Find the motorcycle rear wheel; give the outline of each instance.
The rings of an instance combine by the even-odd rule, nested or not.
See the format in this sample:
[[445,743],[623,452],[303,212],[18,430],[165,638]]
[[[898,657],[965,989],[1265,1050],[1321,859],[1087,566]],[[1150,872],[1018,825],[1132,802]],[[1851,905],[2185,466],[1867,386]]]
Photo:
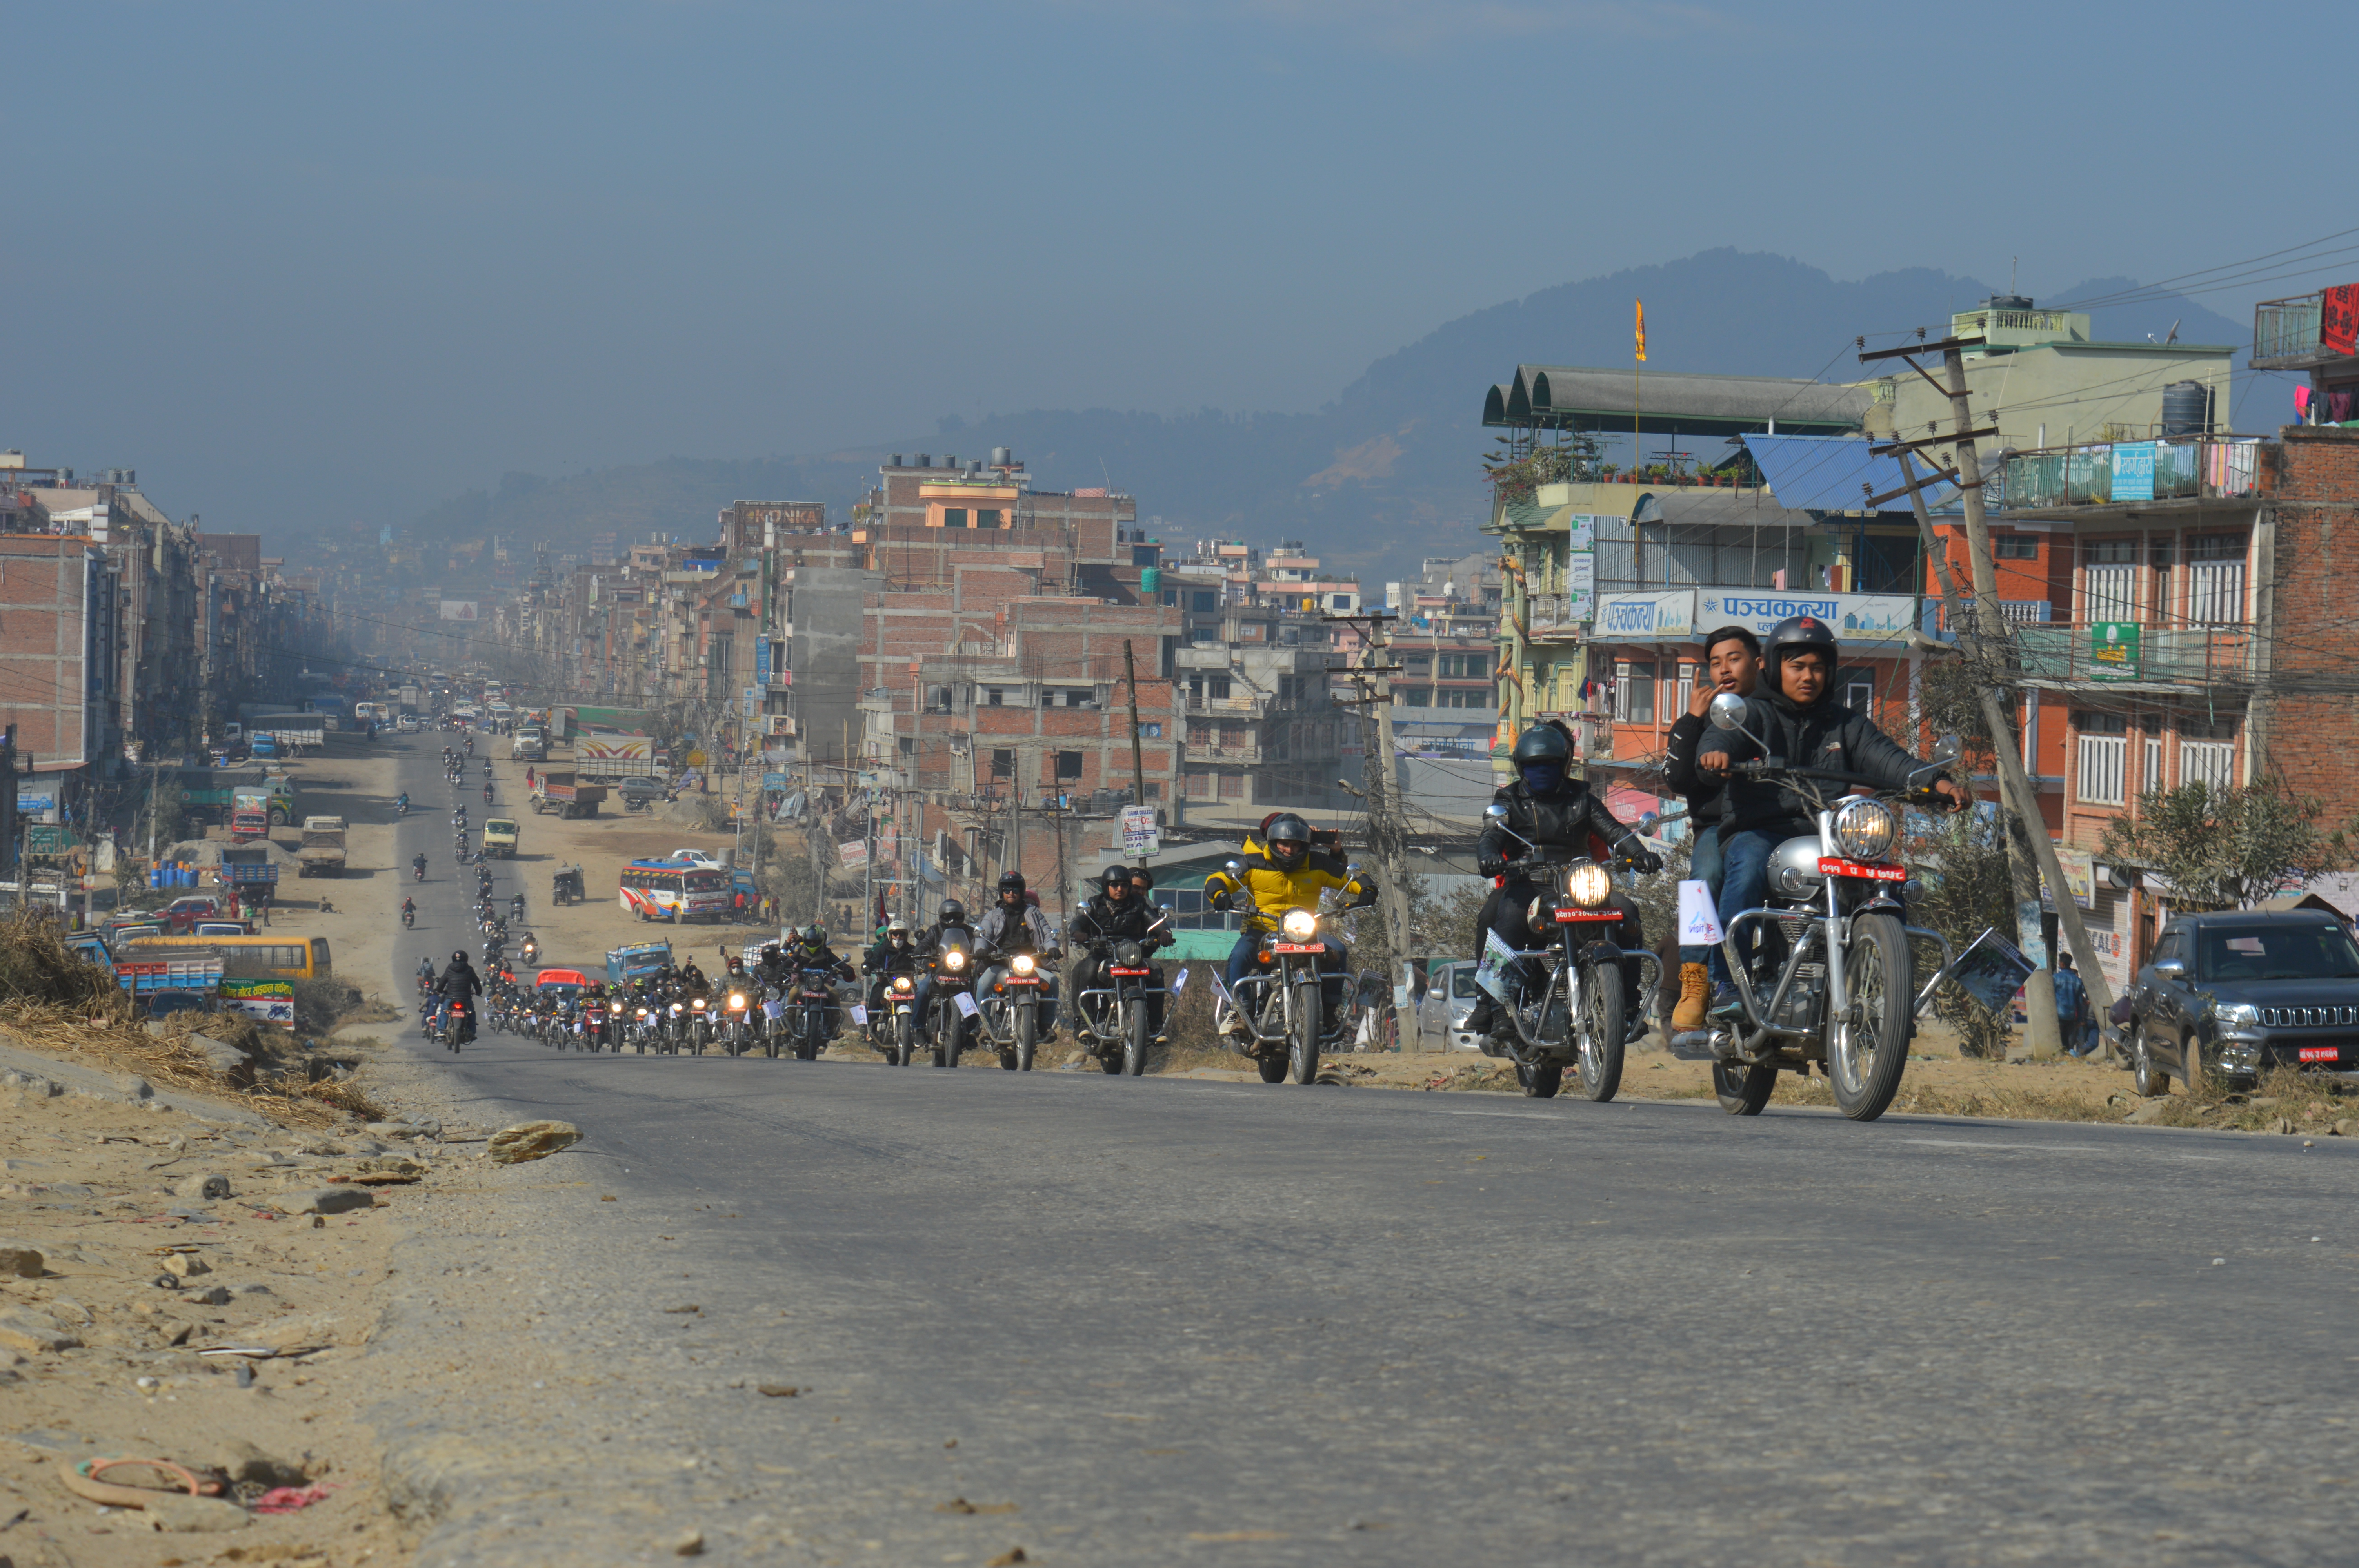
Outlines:
[[1906,1067],[1912,1001],[1908,939],[1900,918],[1886,913],[1855,916],[1845,969],[1852,995],[1851,1016],[1831,1031],[1827,1064],[1829,1083],[1838,1109],[1848,1119],[1865,1121],[1880,1118],[1895,1097]]
[[1624,1069],[1625,1041],[1625,1000],[1619,973],[1607,974],[1585,966],[1581,975],[1585,992],[1581,1018],[1576,1022],[1576,1064],[1582,1094],[1590,1100],[1602,1103],[1611,1101],[1618,1090]]
[[1757,1116],[1771,1097],[1779,1070],[1774,1065],[1748,1066],[1738,1063],[1714,1062],[1712,1072],[1714,1088],[1722,1108],[1730,1115]]

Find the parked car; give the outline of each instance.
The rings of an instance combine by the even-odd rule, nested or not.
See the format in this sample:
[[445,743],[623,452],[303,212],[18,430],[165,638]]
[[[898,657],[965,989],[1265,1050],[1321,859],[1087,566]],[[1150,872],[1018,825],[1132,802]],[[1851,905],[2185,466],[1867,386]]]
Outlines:
[[643,810],[665,798],[666,787],[661,781],[651,778],[625,779],[614,787],[614,794],[622,801],[625,810]]
[[177,935],[187,935],[197,921],[221,919],[226,915],[222,901],[210,896],[191,895],[174,900],[159,914],[168,931]]
[[1479,1049],[1475,1036],[1463,1026],[1481,993],[1473,979],[1478,964],[1468,959],[1435,965],[1431,969],[1426,991],[1416,1011],[1419,1050]]
[[2234,1085],[2248,1085],[2264,1070],[2277,1066],[2359,1069],[2359,945],[2338,917],[2318,911],[2265,912],[2242,911],[2181,915],[2166,926],[2132,992],[2131,1058],[2139,1094],[2166,1094],[2173,1076],[2190,1086],[2212,1076]]

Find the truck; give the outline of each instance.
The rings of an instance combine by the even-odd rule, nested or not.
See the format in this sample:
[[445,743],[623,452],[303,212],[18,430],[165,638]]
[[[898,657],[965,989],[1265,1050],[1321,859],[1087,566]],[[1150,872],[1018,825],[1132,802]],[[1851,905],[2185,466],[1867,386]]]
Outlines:
[[523,726],[516,730],[512,739],[511,751],[512,759],[538,762],[544,761],[547,755],[547,739],[545,730],[536,726]]
[[532,809],[538,814],[555,812],[564,818],[594,816],[607,792],[602,784],[577,783],[575,769],[543,769],[538,773],[531,791]]
[[347,824],[344,817],[316,816],[304,818],[301,843],[298,852],[299,874],[302,876],[341,876],[345,869]]
[[261,767],[235,768],[185,767],[163,771],[159,783],[168,778],[179,785],[183,815],[205,823],[227,823],[235,808],[235,795],[242,791],[265,793],[265,814],[277,826],[292,820],[296,812],[294,784],[284,775],[272,775]]
[[574,766],[582,777],[603,782],[648,776],[655,772],[653,740],[646,735],[611,733],[580,734],[574,741]]
[[278,867],[269,860],[269,849],[266,846],[255,845],[242,847],[225,847],[221,853],[220,877],[223,883],[240,887],[276,884],[279,879]]
[[241,843],[266,838],[273,826],[283,826],[287,819],[277,808],[270,792],[266,789],[240,788],[234,791],[229,826],[232,841]]
[[517,851],[519,834],[518,824],[513,819],[494,817],[485,819],[483,825],[482,847],[487,855],[496,859],[514,859]]

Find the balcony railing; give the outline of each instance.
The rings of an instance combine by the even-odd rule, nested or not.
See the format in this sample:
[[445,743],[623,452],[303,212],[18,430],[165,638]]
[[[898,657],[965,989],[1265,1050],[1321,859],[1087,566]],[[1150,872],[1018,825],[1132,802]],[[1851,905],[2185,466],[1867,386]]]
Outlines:
[[2256,675],[2257,645],[2253,629],[2244,626],[2139,627],[2134,650],[2107,636],[2101,627],[2119,623],[2055,623],[2015,627],[2014,640],[2024,678],[2038,682],[2085,683],[2094,687],[2173,686],[2195,687],[2249,684]]
[[2089,444],[2017,453],[2006,459],[1997,483],[1987,492],[1991,510],[2001,514],[2184,499],[2234,499],[2256,494],[2259,438],[2195,437]]
[[2339,357],[2321,345],[2322,293],[2314,293],[2301,297],[2262,302],[2256,306],[2252,364],[2255,369],[2306,368]]

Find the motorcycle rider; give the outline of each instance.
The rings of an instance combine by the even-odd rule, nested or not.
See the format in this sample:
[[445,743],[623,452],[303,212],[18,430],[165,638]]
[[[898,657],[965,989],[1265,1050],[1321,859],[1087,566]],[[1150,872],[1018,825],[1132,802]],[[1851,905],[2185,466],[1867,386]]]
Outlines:
[[708,979],[691,956],[678,971],[677,981],[688,1000],[692,1002],[701,997],[710,1000]]
[[[1832,689],[1840,646],[1824,621],[1806,614],[1779,622],[1765,642],[1766,680],[1749,706],[1745,728],[1790,765],[1856,773],[1904,790],[1924,765],[1885,735],[1871,720],[1835,699]],[[1791,838],[1817,835],[1815,808],[1788,784],[1731,773],[1733,763],[1763,753],[1763,746],[1735,731],[1713,730],[1699,746],[1695,767],[1704,778],[1726,781],[1726,805],[1720,833],[1724,876],[1716,908],[1724,931],[1739,912],[1761,905],[1767,893],[1768,860],[1780,844]],[[1714,946],[1710,957],[1713,1014],[1737,1011],[1742,1004],[1728,974],[1723,946]],[[1942,775],[1931,786],[1951,811],[1967,804],[1962,789]],[[1758,952],[1758,922],[1746,927],[1748,965]]]
[[[1723,691],[1751,697],[1756,690],[1762,668],[1760,639],[1745,627],[1730,625],[1711,633],[1705,640],[1705,662],[1709,681],[1698,681],[1688,710],[1673,726],[1667,739],[1666,776],[1672,789],[1686,799],[1690,827],[1690,879],[1703,881],[1715,901],[1724,882],[1720,826],[1726,807],[1724,785],[1699,774],[1695,763],[1697,752],[1707,730],[1706,717],[1711,700]],[[1711,993],[1708,944],[1680,947],[1680,996],[1669,1024],[1674,1033],[1701,1030],[1705,1023]]]
[[[1137,942],[1148,957],[1145,1000],[1155,1044],[1169,1044],[1164,1011],[1169,995],[1164,968],[1151,957],[1156,950],[1177,941],[1168,922],[1156,927],[1160,913],[1147,904],[1136,887],[1130,867],[1116,863],[1104,868],[1098,881],[1102,892],[1086,901],[1073,917],[1071,929],[1080,955],[1071,972],[1071,984],[1077,997],[1085,989],[1107,989],[1113,982],[1106,971],[1112,944],[1126,940]],[[1093,944],[1107,944],[1107,952],[1095,951]]]
[[[814,923],[796,935],[790,948],[783,954],[783,968],[794,974],[811,969],[824,970],[832,979],[858,979],[858,973],[848,960],[833,953],[823,927]],[[829,1009],[826,1028],[832,1039],[841,1026],[841,1009],[832,1003]],[[788,1000],[791,1005],[794,999],[791,993]]]
[[[1510,755],[1516,781],[1495,793],[1494,804],[1506,808],[1506,821],[1487,827],[1476,844],[1478,871],[1506,881],[1486,899],[1476,925],[1474,957],[1479,962],[1494,930],[1509,947],[1522,952],[1533,945],[1526,913],[1538,889],[1517,863],[1528,853],[1524,842],[1580,856],[1593,853],[1593,838],[1601,840],[1607,854],[1648,872],[1661,870],[1662,859],[1646,847],[1631,828],[1615,818],[1583,780],[1571,776],[1571,744],[1564,729],[1545,722],[1524,730]],[[1622,919],[1597,933],[1630,953],[1644,948],[1638,907],[1618,888],[1608,898]],[[1626,961],[1621,966],[1626,1024],[1633,1039],[1645,1032],[1648,1022],[1639,1013],[1639,983],[1635,967]],[[1464,1027],[1473,1033],[1488,1033],[1495,1016],[1492,997],[1482,993]]]
[[398,815],[406,815],[410,804],[408,795],[406,791],[397,795],[395,804]]
[[406,896],[399,910],[407,927],[414,922],[416,908],[414,899]]
[[863,971],[867,979],[866,1008],[873,1018],[882,1011],[886,985],[895,974],[917,974],[919,968],[909,922],[897,914],[888,921],[875,944],[864,956]]
[[483,993],[482,980],[471,965],[466,953],[462,950],[454,951],[437,988],[446,1005],[463,1009],[460,1044],[471,1043],[475,1037],[472,1000]]
[[1007,955],[1025,952],[1035,956],[1039,980],[1038,1022],[1039,1036],[1047,1039],[1054,1031],[1058,993],[1057,976],[1045,961],[1054,954],[1057,944],[1045,914],[1027,897],[1027,881],[1019,871],[1004,872],[996,886],[996,901],[977,926],[978,954],[987,957],[977,976],[977,996],[987,996],[1006,978]]
[[421,852],[413,857],[412,866],[415,879],[423,881],[428,864],[428,856]]
[[921,1023],[931,1015],[928,1005],[933,986],[933,968],[940,963],[946,940],[962,947],[972,959],[977,946],[974,934],[962,902],[947,898],[939,908],[937,922],[919,937],[914,946],[925,970],[917,986],[918,1016]]
[[[1265,821],[1259,844],[1248,838],[1244,846],[1242,882],[1223,870],[1207,878],[1203,889],[1213,908],[1226,911],[1242,892],[1252,903],[1227,964],[1225,979],[1233,998],[1236,984],[1256,968],[1263,935],[1277,929],[1285,913],[1293,908],[1318,910],[1322,891],[1342,890],[1356,905],[1373,902],[1376,891],[1373,878],[1353,876],[1340,857],[1312,849],[1308,823],[1292,812],[1279,812]],[[1321,1029],[1332,1028],[1344,1003],[1346,957],[1343,942],[1331,935],[1318,958],[1326,1016]],[[1242,1019],[1232,1016],[1228,1031],[1242,1035],[1247,1032]]]

